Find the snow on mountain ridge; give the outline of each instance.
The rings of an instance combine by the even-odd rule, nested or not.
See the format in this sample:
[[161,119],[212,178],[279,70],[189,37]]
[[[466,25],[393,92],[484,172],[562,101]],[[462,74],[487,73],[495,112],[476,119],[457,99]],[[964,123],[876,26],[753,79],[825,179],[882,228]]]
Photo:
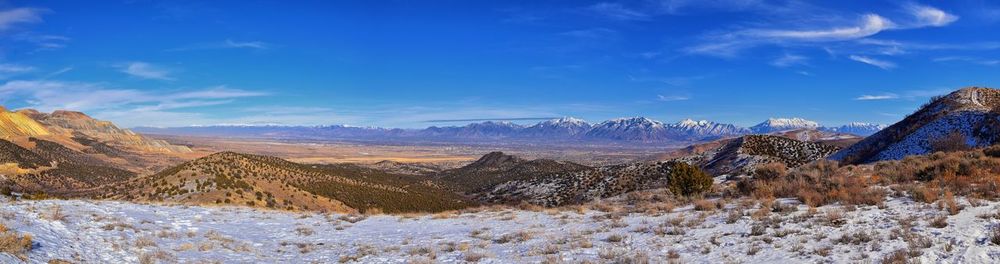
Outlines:
[[794,118],[770,118],[767,120],[750,128],[755,133],[768,133],[787,130],[800,129],[804,128],[811,129],[817,129],[821,126],[816,122],[796,117]]

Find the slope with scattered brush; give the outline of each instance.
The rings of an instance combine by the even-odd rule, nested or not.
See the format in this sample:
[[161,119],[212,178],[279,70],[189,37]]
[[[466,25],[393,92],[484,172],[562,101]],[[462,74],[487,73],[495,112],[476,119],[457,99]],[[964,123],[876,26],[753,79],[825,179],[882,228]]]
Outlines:
[[712,175],[743,175],[752,173],[757,165],[775,162],[782,163],[790,168],[797,167],[809,162],[824,158],[837,151],[837,147],[816,143],[800,141],[780,136],[766,135],[748,135],[730,141],[716,151],[706,154],[699,165]]
[[556,206],[586,202],[596,199],[615,196],[634,191],[664,187],[668,182],[671,169],[674,162],[662,162],[638,163],[607,166],[570,172],[534,176],[529,178],[513,180],[501,183],[495,186],[488,192],[481,195],[478,199],[492,203],[516,203],[525,202],[545,206]]
[[12,189],[24,192],[45,192],[55,194],[68,194],[77,190],[91,188],[105,184],[122,181],[136,175],[132,172],[120,169],[86,154],[65,147],[57,143],[33,138],[29,138],[30,142],[34,144],[32,149],[25,148],[5,140],[0,140],[0,161],[3,165],[4,173],[9,181],[13,184]]
[[360,164],[363,166],[395,174],[418,175],[428,175],[440,172],[442,168],[433,164],[415,163],[407,163],[388,160],[384,160],[373,164]]
[[492,152],[463,167],[444,171],[433,177],[448,183],[456,189],[473,195],[484,191],[490,191],[496,185],[504,182],[527,179],[539,176],[583,170],[590,167],[570,162],[563,162],[547,159],[527,160],[500,152]]
[[919,155],[933,152],[932,142],[957,132],[964,138],[965,144],[972,146],[987,146],[997,142],[1000,135],[1000,90],[980,87],[970,87],[958,90],[942,97],[937,97],[901,121],[835,154],[830,158],[848,164],[865,163],[884,160],[898,160],[910,155]]
[[228,152],[221,152],[182,164],[153,175],[135,179],[123,184],[108,186],[98,194],[99,197],[138,200],[168,201],[197,204],[208,203],[244,205],[258,207],[330,211],[363,211],[374,209],[391,212],[436,211],[461,208],[470,205],[466,201],[437,187],[433,182],[419,180],[410,176],[389,174],[377,170],[351,165],[307,165],[290,162],[279,158]]

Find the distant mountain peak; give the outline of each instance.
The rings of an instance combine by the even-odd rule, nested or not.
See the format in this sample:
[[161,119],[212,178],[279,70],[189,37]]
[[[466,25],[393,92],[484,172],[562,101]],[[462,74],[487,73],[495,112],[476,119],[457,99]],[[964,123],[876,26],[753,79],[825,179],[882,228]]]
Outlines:
[[812,129],[816,129],[821,126],[816,122],[801,118],[794,117],[792,118],[771,118],[761,123],[750,128],[755,133],[768,133],[789,130],[807,128]]
[[76,111],[62,110],[56,110],[50,114],[50,118],[60,118],[80,120],[92,120],[93,118],[81,112]]

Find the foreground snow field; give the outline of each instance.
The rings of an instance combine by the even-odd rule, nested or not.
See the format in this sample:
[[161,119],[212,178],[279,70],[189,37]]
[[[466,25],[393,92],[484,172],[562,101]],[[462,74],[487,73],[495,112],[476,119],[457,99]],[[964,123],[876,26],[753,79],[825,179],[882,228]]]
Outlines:
[[[490,263],[529,262],[586,262],[634,261],[700,263],[754,263],[879,262],[893,255],[926,263],[995,263],[1000,260],[1000,248],[990,242],[990,230],[999,223],[1000,202],[984,202],[975,207],[963,201],[965,209],[955,215],[949,215],[934,205],[916,203],[904,198],[891,198],[882,209],[873,206],[851,209],[838,206],[827,206],[811,210],[796,204],[771,214],[754,214],[753,208],[739,209],[739,202],[732,202],[723,209],[707,212],[695,211],[692,206],[680,207],[667,214],[624,214],[582,209],[527,211],[512,209],[483,210],[478,212],[413,216],[363,216],[265,211],[245,208],[144,205],[120,202],[68,200],[18,201],[3,200],[0,207],[0,222],[17,232],[30,233],[36,244],[27,256],[30,263],[43,263],[55,259],[86,263],[240,263],[253,262],[276,263],[326,263],[349,262],[380,263],[450,263],[474,261]],[[19,258],[0,253],[0,263],[18,263]],[[940,222],[932,224],[940,216],[947,216],[945,228]],[[778,200],[786,204],[795,204],[790,200]]]

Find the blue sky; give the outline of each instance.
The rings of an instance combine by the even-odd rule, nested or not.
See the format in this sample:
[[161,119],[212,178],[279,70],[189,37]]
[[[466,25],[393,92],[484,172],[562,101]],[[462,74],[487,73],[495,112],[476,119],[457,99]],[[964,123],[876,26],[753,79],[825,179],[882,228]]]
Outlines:
[[932,96],[965,86],[997,86],[1000,76],[1000,4],[982,0],[936,1],[769,1],[762,0],[526,1],[295,1],[128,1],[12,1],[0,5],[0,103],[10,108],[74,109],[130,127],[260,123],[297,124],[342,124],[395,127],[423,127],[433,125],[460,125],[470,119],[515,119],[574,116],[593,122],[623,116],[646,116],[670,123],[688,117],[749,126],[770,117],[801,117],[832,125],[854,121],[894,123]]

